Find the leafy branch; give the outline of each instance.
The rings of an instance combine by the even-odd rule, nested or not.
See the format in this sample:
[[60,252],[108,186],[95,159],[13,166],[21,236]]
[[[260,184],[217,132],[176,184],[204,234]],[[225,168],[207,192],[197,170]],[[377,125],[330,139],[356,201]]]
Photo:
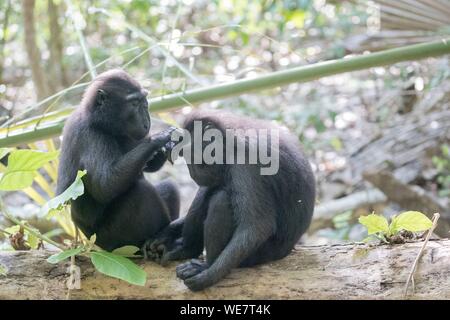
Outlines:
[[[136,285],[145,285],[147,278],[145,271],[126,257],[141,257],[135,253],[140,249],[133,246],[125,246],[110,253],[102,250],[95,245],[96,236],[94,235],[88,240],[79,244],[77,234],[74,241],[66,245],[60,244],[27,223],[18,219],[9,213],[0,196],[0,212],[15,225],[8,230],[0,229],[1,232],[13,237],[17,234],[20,241],[17,247],[27,249],[39,247],[37,239],[50,244],[62,251],[47,258],[48,263],[56,263],[71,258],[71,272],[69,280],[73,281],[75,261],[75,256],[80,255],[89,257],[96,269],[100,272]],[[31,186],[38,170],[43,166],[58,156],[58,152],[41,152],[33,150],[22,150],[0,149],[0,159],[9,153],[8,165],[0,179],[0,190],[19,190]],[[82,179],[87,173],[86,171],[79,171],[74,181],[64,192],[50,200],[40,209],[40,216],[50,217],[60,214],[70,206],[71,201],[84,194],[84,185]],[[30,245],[23,246],[24,236],[28,236],[26,240]]]
[[393,216],[389,225],[387,218],[381,215],[378,215],[373,213],[367,216],[361,216],[358,221],[367,228],[369,237],[365,239],[367,240],[374,237],[385,242],[394,242],[396,236],[399,235],[401,231],[416,232],[422,232],[428,230],[433,226],[433,222],[426,216],[422,213],[417,211],[406,211],[397,216]]
[[2,199],[0,197],[0,211],[3,215],[6,218],[15,224],[26,230],[30,234],[35,237],[41,240],[51,244],[56,247],[62,250],[66,250],[66,247],[54,241],[48,237],[42,234],[35,228],[21,221],[10,214],[7,211]]

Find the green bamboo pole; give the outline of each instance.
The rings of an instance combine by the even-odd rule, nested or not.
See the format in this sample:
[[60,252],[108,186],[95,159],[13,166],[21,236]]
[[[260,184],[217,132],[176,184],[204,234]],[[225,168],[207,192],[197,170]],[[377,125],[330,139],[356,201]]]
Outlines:
[[231,82],[198,89],[191,90],[184,93],[177,93],[156,98],[151,100],[150,109],[156,111],[185,106],[187,101],[192,104],[221,99],[254,91],[277,87],[296,82],[306,82],[324,77],[342,73],[397,63],[403,61],[416,60],[428,57],[441,55],[450,53],[450,38],[445,40],[440,41],[409,46],[382,51],[334,61],[328,61],[317,63],[312,65],[297,67],[272,73],[255,78],[238,80]]
[[[271,73],[251,79],[244,79],[222,84],[215,85],[204,88],[195,89],[149,99],[151,112],[166,110],[191,104],[193,105],[204,102],[216,100],[260,90],[278,87],[295,82],[306,82],[337,74],[392,64],[404,61],[416,60],[450,53],[450,38],[438,41],[407,46],[343,59],[335,61],[328,61]],[[23,129],[0,135],[0,147],[14,146],[20,144],[48,138],[60,134],[67,116],[63,115],[60,120],[44,124],[45,116],[38,127],[32,126],[28,129]]]

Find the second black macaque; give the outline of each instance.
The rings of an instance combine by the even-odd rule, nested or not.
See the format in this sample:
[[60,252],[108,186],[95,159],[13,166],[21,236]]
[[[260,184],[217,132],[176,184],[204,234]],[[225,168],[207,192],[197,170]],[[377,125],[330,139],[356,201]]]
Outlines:
[[57,194],[62,193],[75,179],[78,170],[87,170],[87,174],[83,179],[85,190],[84,194],[72,202],[72,218],[77,227],[87,236],[96,235],[96,244],[108,251],[126,245],[142,246],[147,239],[153,237],[179,215],[179,194],[175,184],[167,180],[153,186],[144,178],[143,171],[154,172],[160,169],[167,159],[165,145],[170,143],[172,128],[149,137],[149,132],[151,124],[145,90],[123,70],[112,70],[99,75],[86,90],[81,104],[69,118],[64,128],[62,147],[57,186]]
[[[271,149],[272,156],[278,154],[278,169],[275,174],[261,175],[262,162],[240,164],[227,162],[208,164],[203,161],[196,164],[188,164],[190,175],[200,187],[186,216],[173,222],[157,236],[156,240],[149,241],[145,249],[154,256],[158,255],[162,264],[168,261],[195,258],[178,266],[176,270],[177,274],[192,291],[201,290],[215,284],[236,267],[248,267],[283,258],[289,254],[311,223],[315,200],[315,180],[309,163],[300,150],[297,138],[285,129],[264,121],[240,117],[221,112],[195,111],[188,116],[184,126],[192,135],[195,121],[200,121],[202,134],[211,129],[219,130],[226,139],[235,139],[235,153],[239,145],[248,153],[252,147],[259,146],[262,135],[252,139],[244,135],[242,130],[257,129],[276,130],[279,134],[278,144],[270,138],[266,148]],[[206,261],[196,259],[206,248]],[[230,136],[226,135],[226,129],[241,129]],[[208,142],[203,141],[199,150],[203,151],[209,146]],[[226,140],[224,146],[224,158],[230,151],[225,148]],[[191,146],[192,152],[196,148]]]

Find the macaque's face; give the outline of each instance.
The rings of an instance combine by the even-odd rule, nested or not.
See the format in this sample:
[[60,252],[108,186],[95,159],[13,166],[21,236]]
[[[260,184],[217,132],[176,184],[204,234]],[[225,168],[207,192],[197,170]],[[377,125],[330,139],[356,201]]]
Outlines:
[[128,94],[125,99],[125,103],[122,109],[121,117],[123,120],[124,129],[128,136],[135,140],[139,140],[144,138],[149,132],[151,126],[151,122],[150,117],[148,110],[148,103],[146,97],[146,91],[140,89],[135,91]]
[[148,93],[133,79],[126,73],[120,70],[113,70],[103,74],[98,81],[103,81],[97,88],[95,94],[95,105],[94,112],[95,122],[99,124],[104,130],[114,135],[125,136],[135,140],[143,139],[149,132],[151,124],[148,109],[148,103],[146,97]]
[[[211,164],[205,163],[204,152],[206,147],[214,142],[214,137],[209,141],[203,141],[203,136],[207,130],[216,129],[212,123],[202,123],[202,137],[199,138],[194,135],[200,132],[194,132],[194,130],[190,130],[191,142],[190,150],[191,152],[190,159],[186,159],[191,177],[198,185],[212,187],[223,184],[226,165],[223,160],[219,161],[222,163],[213,163]],[[201,147],[195,147],[195,143],[201,144]],[[200,159],[200,163],[195,160]]]

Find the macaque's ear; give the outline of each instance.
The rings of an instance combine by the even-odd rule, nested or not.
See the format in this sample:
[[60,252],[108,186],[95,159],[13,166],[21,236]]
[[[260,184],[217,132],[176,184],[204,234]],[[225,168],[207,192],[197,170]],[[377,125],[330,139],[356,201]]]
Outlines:
[[96,101],[97,105],[102,106],[103,106],[106,101],[106,99],[107,95],[105,91],[101,89],[98,89],[97,94]]

